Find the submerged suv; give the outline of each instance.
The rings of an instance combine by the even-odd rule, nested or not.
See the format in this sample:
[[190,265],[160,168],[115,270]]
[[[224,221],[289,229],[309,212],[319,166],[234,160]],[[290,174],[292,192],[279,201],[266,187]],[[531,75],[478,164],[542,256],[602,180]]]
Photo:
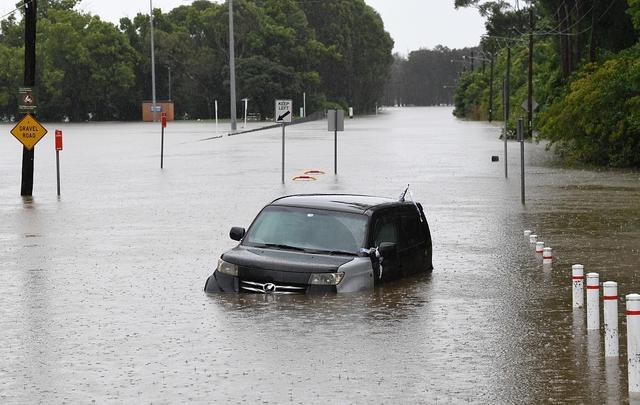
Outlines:
[[378,283],[404,277],[408,275],[432,271],[432,243],[428,224],[421,205],[417,203],[378,197],[355,195],[294,195],[277,199],[262,209],[247,231],[239,227],[231,228],[230,237],[240,242],[237,246],[222,255],[214,272],[207,280],[204,288],[205,292],[240,292],[274,294],[293,294],[337,292],[352,292],[371,289]]

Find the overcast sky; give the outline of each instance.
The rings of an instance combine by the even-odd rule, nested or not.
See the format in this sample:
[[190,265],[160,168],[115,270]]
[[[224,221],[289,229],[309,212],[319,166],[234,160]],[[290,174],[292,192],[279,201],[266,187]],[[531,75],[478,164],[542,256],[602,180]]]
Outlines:
[[[439,44],[454,48],[478,45],[480,36],[484,33],[484,22],[475,9],[463,9],[455,10],[453,6],[454,0],[364,0],[368,4],[378,11],[384,20],[385,27],[395,41],[395,51],[406,55],[410,51],[422,48],[432,48]],[[80,9],[100,16],[104,19],[116,23],[124,16],[133,17],[139,12],[149,13],[149,0],[83,0],[80,4]],[[154,8],[161,8],[165,13],[179,5],[190,4],[192,0],[153,0]],[[0,16],[12,10],[16,1],[0,0]]]

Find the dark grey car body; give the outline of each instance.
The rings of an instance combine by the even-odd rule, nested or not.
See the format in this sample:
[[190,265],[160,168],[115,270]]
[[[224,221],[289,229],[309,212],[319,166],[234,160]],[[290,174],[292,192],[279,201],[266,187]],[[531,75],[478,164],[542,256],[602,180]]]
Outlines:
[[[238,274],[230,275],[217,270],[208,278],[205,287],[205,292],[246,292],[283,294],[325,292],[352,292],[372,289],[376,284],[420,273],[432,272],[432,243],[429,227],[421,205],[413,202],[400,201],[387,198],[357,195],[336,195],[315,194],[282,197],[267,205],[256,218],[266,209],[295,210],[305,209],[338,215],[355,214],[363,216],[366,221],[365,236],[357,251],[346,252],[336,251],[303,251],[277,247],[254,246],[245,240],[255,224],[256,219],[246,233],[243,228],[233,228],[232,237],[240,240],[239,245],[220,256],[225,265],[233,265]],[[344,277],[335,285],[315,285],[310,282],[311,275],[339,273]]]

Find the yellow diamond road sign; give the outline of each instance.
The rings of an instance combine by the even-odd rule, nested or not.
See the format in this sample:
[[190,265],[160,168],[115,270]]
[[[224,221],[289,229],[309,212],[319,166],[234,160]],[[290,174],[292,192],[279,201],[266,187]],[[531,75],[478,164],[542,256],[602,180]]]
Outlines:
[[27,149],[31,150],[48,132],[34,117],[29,114],[26,114],[11,131],[11,134],[21,142]]

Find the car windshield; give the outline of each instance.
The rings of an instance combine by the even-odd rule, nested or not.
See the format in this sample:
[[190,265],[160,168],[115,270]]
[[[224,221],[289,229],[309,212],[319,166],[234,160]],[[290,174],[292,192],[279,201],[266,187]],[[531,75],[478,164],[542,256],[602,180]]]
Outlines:
[[290,207],[279,207],[271,206],[264,209],[256,219],[248,231],[243,241],[244,245],[260,247],[270,247],[295,250],[313,251],[340,254],[340,253],[357,254],[364,243],[367,219],[364,215],[325,210]]

